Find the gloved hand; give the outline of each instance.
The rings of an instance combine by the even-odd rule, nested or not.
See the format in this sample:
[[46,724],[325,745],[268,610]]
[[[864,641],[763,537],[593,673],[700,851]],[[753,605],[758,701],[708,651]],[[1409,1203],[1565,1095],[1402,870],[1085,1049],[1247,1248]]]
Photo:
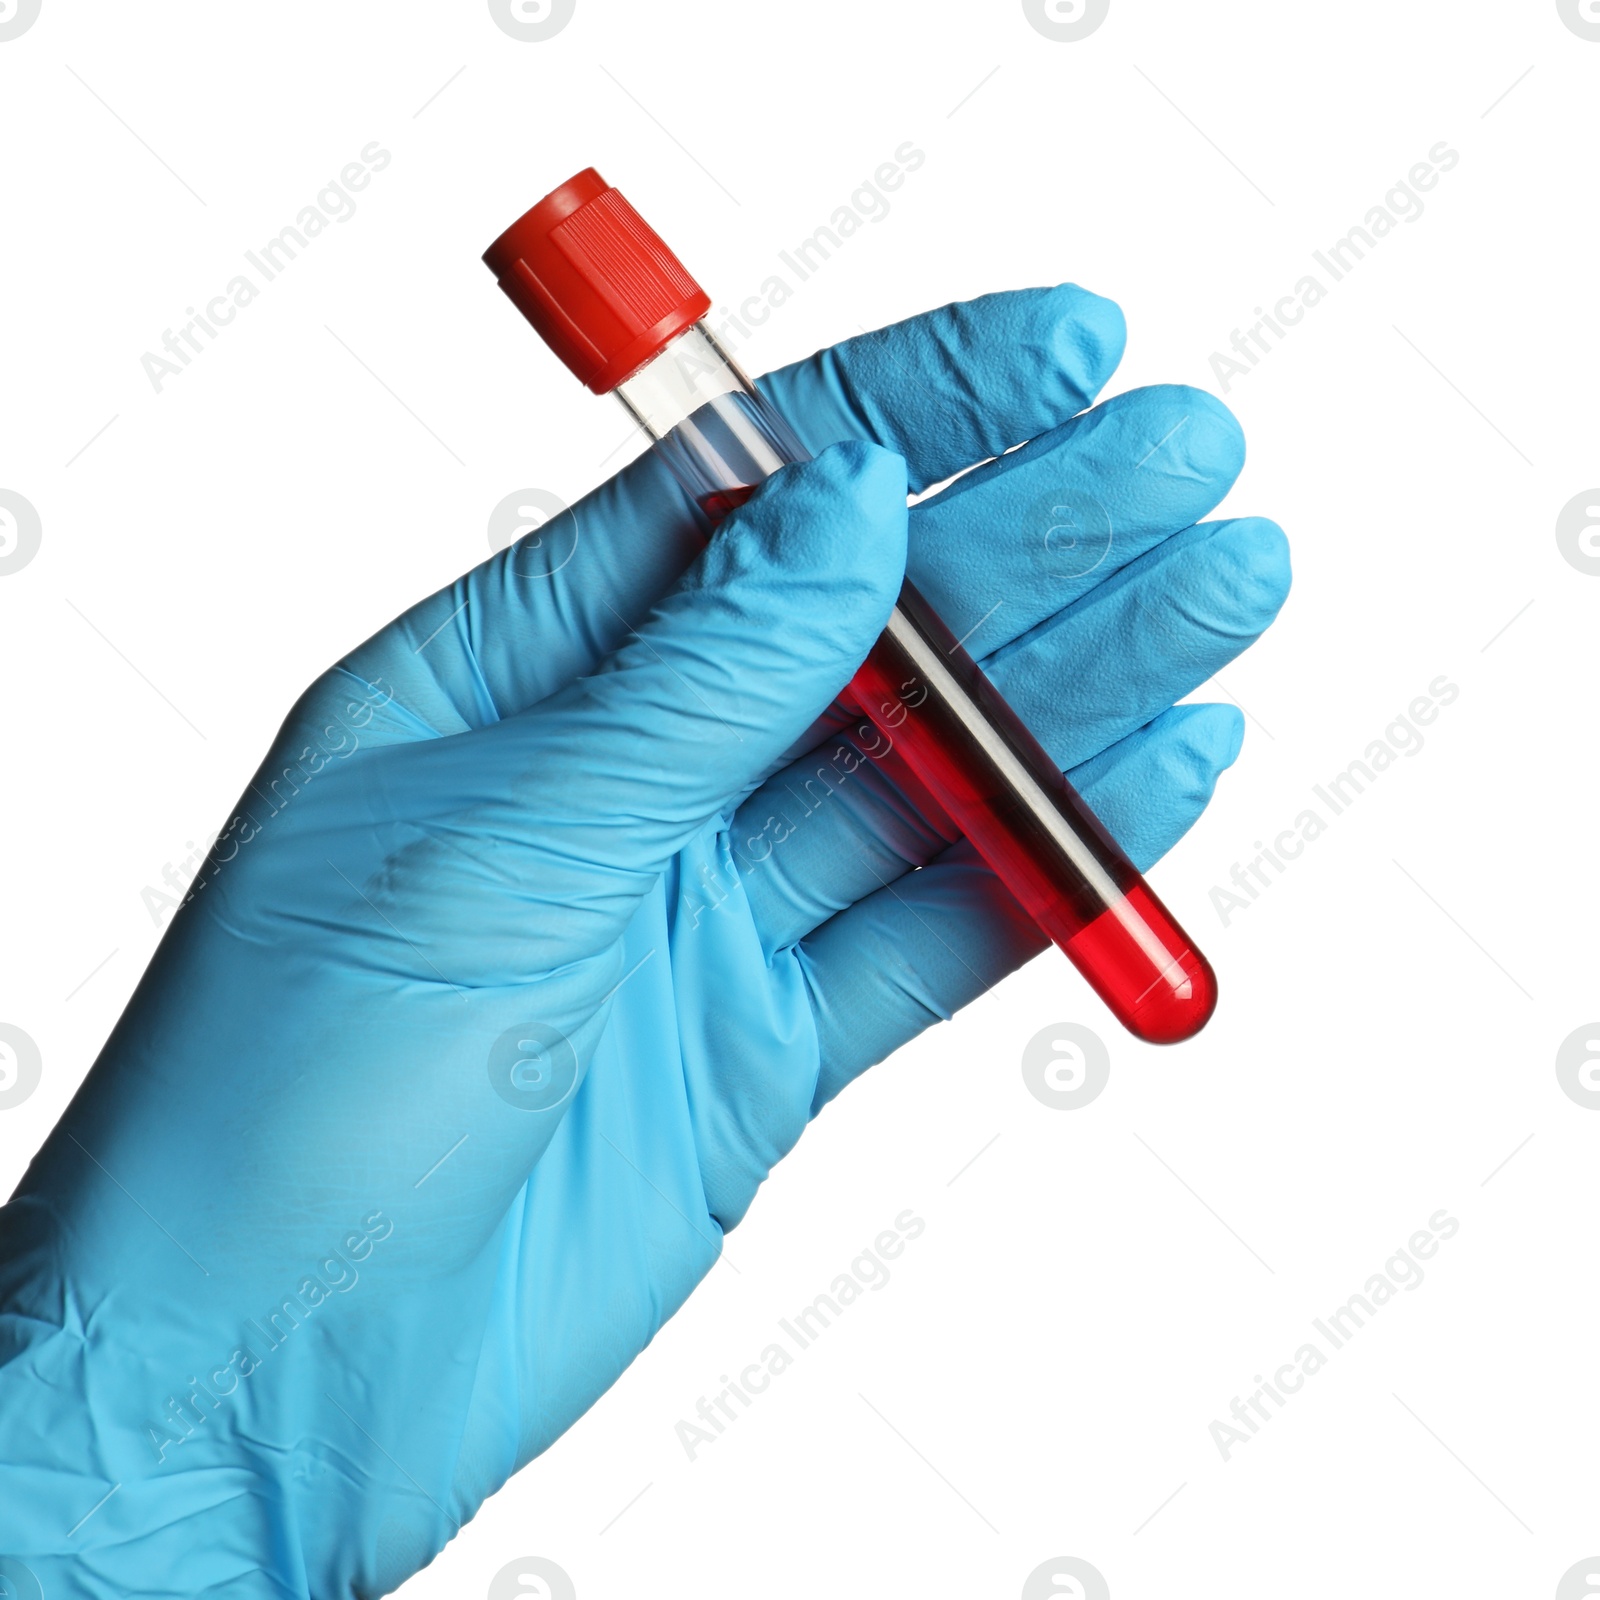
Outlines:
[[[846,756],[827,709],[884,624],[906,567],[1141,866],[1156,860],[1193,822],[1242,739],[1232,708],[1173,704],[1235,656],[1274,617],[1290,581],[1282,533],[1263,520],[1194,525],[1226,493],[1243,461],[1241,433],[1221,404],[1192,389],[1147,388],[1080,415],[1121,357],[1123,318],[1110,302],[1067,287],[991,296],[855,339],[763,382],[818,459],[782,471],[723,525],[704,553],[685,501],[659,461],[643,457],[550,525],[414,608],[321,677],[297,703],[85,1084],[0,1218],[0,1547],[57,1596],[376,1596],[423,1566],[491,1493],[589,1408],[705,1275],[766,1174],[821,1106],[862,1070],[1005,975],[1044,946],[988,871],[912,811],[879,761]],[[1063,508],[1100,506],[1114,535],[1097,561],[1045,539]],[[905,495],[1031,439],[908,513]]]

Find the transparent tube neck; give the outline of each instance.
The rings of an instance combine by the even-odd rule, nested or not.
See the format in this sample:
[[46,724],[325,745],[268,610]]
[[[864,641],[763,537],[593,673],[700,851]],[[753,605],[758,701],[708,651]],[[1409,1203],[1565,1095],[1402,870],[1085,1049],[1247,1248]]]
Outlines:
[[614,390],[626,409],[647,432],[689,496],[713,522],[782,465],[809,459],[809,453],[786,421],[759,392],[702,321],[675,337],[659,354]]
[[661,351],[613,391],[653,439],[660,439],[703,406],[729,393],[754,392],[750,381],[702,320],[672,339]]

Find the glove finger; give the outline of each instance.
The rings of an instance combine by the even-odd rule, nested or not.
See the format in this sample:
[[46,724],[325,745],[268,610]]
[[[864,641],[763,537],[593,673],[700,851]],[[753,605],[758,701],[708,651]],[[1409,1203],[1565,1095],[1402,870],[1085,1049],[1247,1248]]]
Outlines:
[[1173,535],[1078,602],[988,659],[986,673],[1063,767],[1076,765],[1140,726],[1158,711],[1197,689],[1252,644],[1274,620],[1290,592],[1291,573],[1288,543],[1279,525],[1261,517],[1205,523]]
[[[799,945],[818,1021],[822,1067],[814,1106],[817,1110],[854,1078],[932,1024],[948,1017],[1047,947],[1046,938],[963,840],[923,870],[884,886],[827,922]],[[1233,706],[1176,706],[1071,774],[1072,780],[1140,867],[1145,870],[1186,832],[1208,803],[1220,774],[1237,758],[1244,720]]]
[[980,661],[1116,574],[1158,542],[1207,516],[1231,489],[1245,461],[1244,435],[1229,410],[1212,396],[1185,386],[1156,386],[1123,393],[963,477],[913,510],[907,575]]
[[[1286,543],[1279,527],[1261,518],[1205,524],[1173,536],[985,665],[990,677],[1056,761],[1070,769],[1129,734],[1220,671],[1268,626],[1285,598],[1290,578]],[[789,946],[845,907],[939,855],[953,838],[943,818],[929,822],[908,797],[883,754],[887,746],[870,728],[865,735],[835,737],[773,775],[740,807],[731,830],[731,848],[766,949]]]
[[1119,364],[1127,336],[1122,312],[1114,303],[1070,283],[1057,286],[998,293],[955,304],[853,338],[765,376],[758,384],[814,451],[844,438],[865,438],[893,450],[907,460],[908,480],[914,493],[1053,428],[1089,405]]

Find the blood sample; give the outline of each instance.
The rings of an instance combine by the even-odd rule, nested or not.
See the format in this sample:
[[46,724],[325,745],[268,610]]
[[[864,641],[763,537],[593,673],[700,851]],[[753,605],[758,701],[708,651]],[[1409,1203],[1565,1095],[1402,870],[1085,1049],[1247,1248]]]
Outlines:
[[[1145,1042],[1174,1043],[1197,1034],[1216,1008],[1215,973],[1114,840],[936,613],[908,580],[884,632],[851,682],[846,698],[877,725],[924,790],[962,832],[1030,917],[1062,949],[1121,1023]],[[614,392],[644,428],[711,530],[773,472],[810,456],[787,422],[751,383],[704,322],[711,301],[674,255],[617,190],[590,167],[564,183],[522,216],[484,254],[501,287],[574,374],[596,393]]]

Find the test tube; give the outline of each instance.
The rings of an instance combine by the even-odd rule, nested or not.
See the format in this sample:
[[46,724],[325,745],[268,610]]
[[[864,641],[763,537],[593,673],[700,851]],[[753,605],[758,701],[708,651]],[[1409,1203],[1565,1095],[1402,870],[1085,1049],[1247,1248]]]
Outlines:
[[[1197,1034],[1216,1008],[1216,979],[1210,966],[1035,738],[909,580],[884,631],[841,699],[871,719],[905,765],[1044,933],[1059,946],[1121,1023],[1147,1043],[1175,1043]],[[498,238],[483,257],[503,289],[565,364],[595,393],[614,392],[643,428],[711,529],[770,475],[809,456],[793,429],[749,380],[705,323],[712,302],[669,249],[617,190],[588,167],[547,195]]]

